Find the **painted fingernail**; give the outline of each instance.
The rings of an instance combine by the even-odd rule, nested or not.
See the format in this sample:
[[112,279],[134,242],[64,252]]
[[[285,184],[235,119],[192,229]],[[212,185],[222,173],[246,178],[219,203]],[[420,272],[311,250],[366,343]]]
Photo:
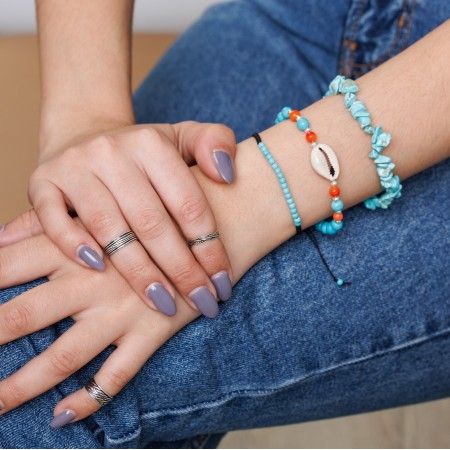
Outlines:
[[213,150],[213,157],[216,168],[219,174],[225,182],[229,183],[229,184],[233,182],[234,178],[234,170],[233,163],[229,154],[229,153],[223,150]]
[[62,427],[68,424],[74,420],[75,418],[75,412],[71,410],[66,410],[54,417],[50,423],[50,427],[54,429],[57,429]]
[[222,271],[212,275],[211,279],[216,289],[218,296],[220,300],[224,301],[228,300],[231,296],[232,292],[232,285],[231,280],[227,271]]
[[100,256],[95,250],[90,247],[86,245],[79,246],[79,248],[77,253],[81,260],[83,260],[87,265],[96,270],[101,271],[105,270],[105,264]]
[[155,282],[148,286],[145,292],[147,297],[151,300],[158,309],[160,311],[164,314],[171,316],[175,315],[177,310],[175,302],[172,296],[167,290],[161,283]]
[[215,318],[218,313],[218,306],[217,301],[210,291],[206,286],[202,286],[193,290],[189,295],[191,299],[195,304],[202,314],[209,318]]

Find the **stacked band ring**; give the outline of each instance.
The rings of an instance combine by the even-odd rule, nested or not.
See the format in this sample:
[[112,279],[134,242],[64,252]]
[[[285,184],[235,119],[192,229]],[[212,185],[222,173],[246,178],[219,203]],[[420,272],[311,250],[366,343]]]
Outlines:
[[211,240],[217,239],[220,235],[218,231],[216,231],[206,235],[197,237],[197,238],[190,240],[187,241],[189,247],[191,247],[202,244]]
[[102,407],[109,403],[113,398],[114,397],[110,395],[105,392],[96,382],[94,378],[93,378],[86,384],[85,388],[89,395]]
[[105,255],[110,256],[122,248],[128,245],[133,242],[138,240],[134,232],[130,231],[124,233],[117,238],[113,240],[109,243],[107,245],[104,249]]

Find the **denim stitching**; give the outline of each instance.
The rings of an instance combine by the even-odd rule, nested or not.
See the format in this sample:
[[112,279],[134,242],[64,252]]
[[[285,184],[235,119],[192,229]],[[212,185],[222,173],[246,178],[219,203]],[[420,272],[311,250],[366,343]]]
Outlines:
[[[380,351],[332,365],[326,368],[311,372],[298,378],[292,379],[285,382],[276,387],[260,389],[245,389],[233,391],[218,397],[214,400],[206,401],[188,406],[183,406],[171,409],[150,411],[141,414],[141,420],[156,418],[165,416],[169,416],[185,414],[204,409],[217,407],[237,398],[242,397],[253,398],[276,393],[317,376],[324,375],[345,367],[363,362],[395,352],[407,349],[450,334],[450,328],[446,328],[438,332],[429,335],[416,338]],[[127,441],[137,437],[141,430],[140,426],[136,431],[129,433],[124,436],[113,438],[106,437],[107,441],[113,444],[122,444]]]

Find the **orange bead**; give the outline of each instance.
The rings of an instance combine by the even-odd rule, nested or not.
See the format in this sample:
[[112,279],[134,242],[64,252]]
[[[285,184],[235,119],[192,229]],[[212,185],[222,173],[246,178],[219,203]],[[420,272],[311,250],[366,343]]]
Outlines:
[[306,134],[306,140],[310,143],[314,143],[316,141],[317,137],[315,132],[311,131],[307,131]]
[[333,197],[338,197],[340,194],[340,190],[338,186],[336,185],[334,185],[330,187],[329,192],[330,196]]
[[290,114],[289,112],[289,117],[291,121],[296,122],[299,117],[301,116],[301,112],[298,110],[291,110]]
[[343,219],[343,213],[341,212],[335,212],[333,215],[333,220],[337,222],[341,222]]

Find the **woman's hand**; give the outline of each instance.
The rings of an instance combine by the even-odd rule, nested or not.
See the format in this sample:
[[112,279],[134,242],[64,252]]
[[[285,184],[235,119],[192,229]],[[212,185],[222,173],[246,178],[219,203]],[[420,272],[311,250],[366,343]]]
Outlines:
[[[55,386],[82,367],[111,344],[117,347],[95,376],[96,382],[110,395],[116,395],[160,346],[179,329],[198,315],[177,295],[175,300],[178,308],[176,317],[167,317],[145,306],[123,278],[108,261],[104,273],[87,269],[66,258],[44,234],[20,241],[0,250],[0,289],[47,275],[50,281],[26,292],[0,307],[0,346],[71,316],[76,323],[46,350],[8,378],[0,381],[0,414],[4,414]],[[55,419],[52,425],[60,426],[73,420],[80,420],[99,410],[99,404],[89,396],[85,389],[81,389],[61,401],[54,410]]]
[[[193,306],[210,318],[217,314],[216,292],[220,300],[227,300],[231,294],[231,273],[229,260],[220,239],[213,240],[189,250],[186,241],[216,231],[216,221],[202,190],[186,164],[196,161],[205,174],[214,180],[231,183],[234,177],[232,160],[236,144],[233,132],[225,126],[192,122],[185,122],[173,125],[131,126],[87,139],[42,162],[31,177],[29,185],[29,198],[46,234],[68,257],[79,263],[100,271],[104,270],[105,265],[101,250],[110,242],[131,229],[139,239],[111,256],[112,263],[125,278],[141,298],[167,315],[174,315],[176,311],[174,299],[175,289]],[[87,230],[80,228],[69,214],[68,209],[75,211]]]

